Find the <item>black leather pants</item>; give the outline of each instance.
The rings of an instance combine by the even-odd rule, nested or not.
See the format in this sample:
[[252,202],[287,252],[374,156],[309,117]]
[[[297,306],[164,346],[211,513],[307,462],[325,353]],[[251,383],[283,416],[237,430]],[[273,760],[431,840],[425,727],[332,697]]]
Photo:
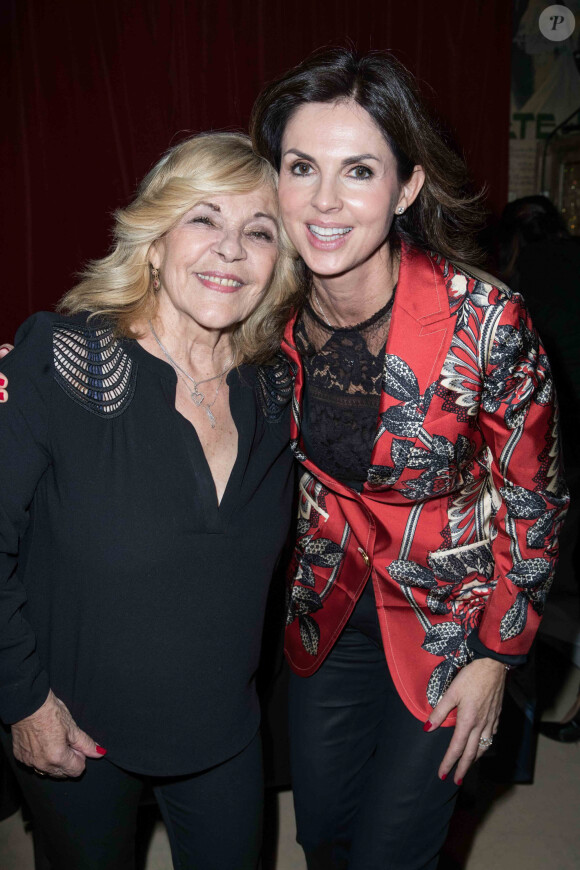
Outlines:
[[335,647],[317,673],[307,678],[291,676],[290,707],[291,763],[299,842],[304,848],[309,870],[432,870],[437,866],[438,854],[444,842],[458,792],[451,775],[442,783],[436,773],[452,735],[453,728],[443,728],[425,734],[422,724],[405,708],[391,680],[381,645],[348,625]]

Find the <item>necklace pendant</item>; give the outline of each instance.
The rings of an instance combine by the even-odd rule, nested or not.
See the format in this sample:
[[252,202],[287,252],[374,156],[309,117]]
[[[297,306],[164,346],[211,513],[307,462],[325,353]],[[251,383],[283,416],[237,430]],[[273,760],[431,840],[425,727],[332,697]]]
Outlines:
[[203,393],[195,389],[190,394],[191,399],[196,406],[200,406],[203,402],[205,397]]
[[216,421],[215,417],[212,412],[211,408],[210,408],[206,406],[205,409],[212,429],[216,428]]

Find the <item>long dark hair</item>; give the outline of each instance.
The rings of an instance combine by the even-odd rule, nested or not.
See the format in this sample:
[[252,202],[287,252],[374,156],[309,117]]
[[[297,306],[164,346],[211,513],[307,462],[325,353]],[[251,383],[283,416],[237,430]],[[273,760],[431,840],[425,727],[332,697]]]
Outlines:
[[408,181],[415,165],[421,165],[425,172],[425,184],[413,205],[401,216],[394,217],[389,240],[396,247],[400,238],[424,249],[431,249],[453,259],[475,263],[482,258],[474,237],[482,222],[482,194],[471,194],[465,163],[445,142],[439,126],[431,117],[424,104],[414,78],[408,70],[389,53],[376,52],[360,55],[348,49],[320,50],[264,88],[255,103],[250,123],[250,131],[254,148],[280,171],[281,143],[285,128],[292,114],[303,104],[313,102],[323,103],[352,99],[367,111],[379,128],[395,156],[399,182]]

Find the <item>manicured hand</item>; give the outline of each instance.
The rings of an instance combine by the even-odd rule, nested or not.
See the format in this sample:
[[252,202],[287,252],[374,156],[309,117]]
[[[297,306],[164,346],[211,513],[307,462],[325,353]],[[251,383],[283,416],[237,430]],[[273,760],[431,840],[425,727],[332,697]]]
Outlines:
[[471,764],[485,752],[488,746],[481,746],[479,742],[482,737],[488,739],[496,734],[500,715],[505,684],[506,670],[504,664],[489,658],[482,658],[473,661],[459,672],[429,717],[424,730],[432,730],[440,726],[454,708],[457,708],[457,719],[452,739],[438,771],[440,778],[445,779],[453,767],[457,764],[454,780],[459,786]]
[[42,707],[30,716],[12,725],[13,752],[16,759],[33,768],[38,774],[45,774],[59,778],[80,776],[85,768],[85,757],[99,759],[107,752],[76,725],[67,707],[51,691]]
[[7,343],[5,343],[0,345],[0,359],[4,357],[12,350],[13,350],[14,345]]

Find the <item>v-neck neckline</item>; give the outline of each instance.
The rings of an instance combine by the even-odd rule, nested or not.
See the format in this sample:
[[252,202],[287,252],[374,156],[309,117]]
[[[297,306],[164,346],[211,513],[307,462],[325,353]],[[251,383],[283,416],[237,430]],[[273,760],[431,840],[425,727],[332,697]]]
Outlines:
[[225,487],[221,501],[218,501],[215,480],[195,426],[175,407],[175,396],[173,391],[174,412],[178,418],[178,423],[189,461],[197,478],[198,486],[202,487],[204,500],[217,525],[222,526],[227,521],[235,504],[236,495],[239,491],[241,482],[241,469],[249,448],[249,426],[242,420],[241,395],[241,386],[238,373],[234,369],[227,377],[231,415],[238,434],[237,454]]
[[177,425],[186,454],[186,460],[196,480],[208,509],[206,516],[210,527],[209,531],[223,532],[229,518],[234,510],[241,483],[242,471],[246,464],[253,436],[254,415],[243,415],[243,392],[242,377],[248,367],[244,365],[230,371],[225,379],[229,389],[229,398],[231,415],[238,434],[238,444],[236,457],[226,484],[221,501],[218,500],[214,478],[196,428],[175,406],[175,397],[177,385],[177,374],[171,365],[148,351],[136,340],[123,340],[123,347],[137,363],[151,369],[163,378],[167,399],[172,411],[177,417]]

